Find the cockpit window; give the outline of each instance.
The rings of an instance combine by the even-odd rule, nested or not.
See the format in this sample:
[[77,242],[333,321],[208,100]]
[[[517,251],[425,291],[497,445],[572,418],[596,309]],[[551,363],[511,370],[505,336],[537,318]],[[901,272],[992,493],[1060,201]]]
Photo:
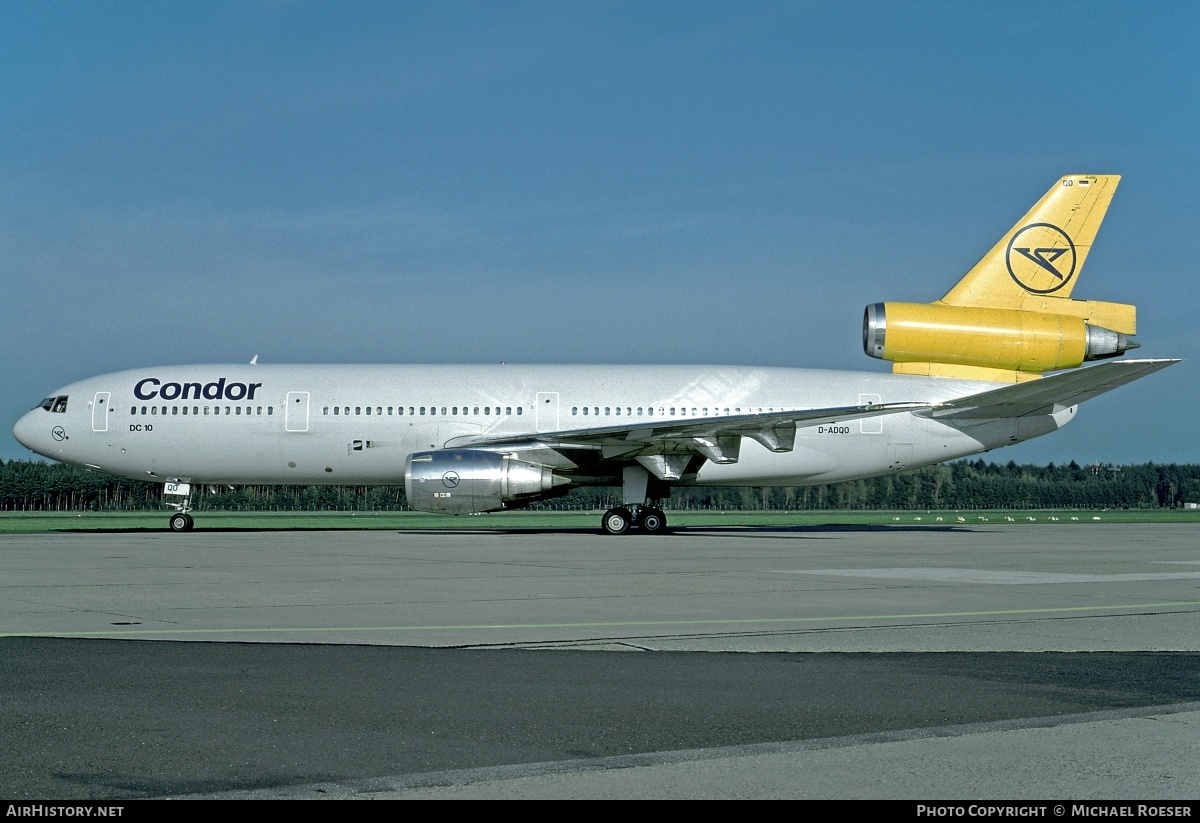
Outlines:
[[69,396],[57,396],[43,399],[35,408],[39,407],[51,413],[65,413],[67,410]]

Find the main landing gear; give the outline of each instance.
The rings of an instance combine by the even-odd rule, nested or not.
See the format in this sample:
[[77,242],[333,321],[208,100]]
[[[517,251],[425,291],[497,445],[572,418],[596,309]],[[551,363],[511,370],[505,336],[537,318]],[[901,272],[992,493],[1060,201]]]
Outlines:
[[607,510],[602,519],[601,525],[604,533],[617,535],[628,533],[633,527],[646,534],[660,534],[665,532],[667,527],[666,517],[659,502],[670,494],[666,483],[650,476],[646,470],[639,466],[630,466],[623,469],[623,505]]
[[635,527],[646,534],[659,534],[665,532],[667,524],[663,510],[656,505],[634,505],[629,507],[623,506],[614,508],[607,511],[602,519],[602,529],[609,534],[625,534]]

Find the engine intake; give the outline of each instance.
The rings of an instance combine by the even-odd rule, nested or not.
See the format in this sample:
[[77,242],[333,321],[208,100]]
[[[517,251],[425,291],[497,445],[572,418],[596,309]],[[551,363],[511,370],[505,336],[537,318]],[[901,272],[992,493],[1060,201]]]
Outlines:
[[941,304],[877,303],[866,307],[863,329],[865,352],[870,356],[898,363],[916,362],[961,365],[1037,373],[1077,367],[1086,361],[1115,357],[1139,345],[1124,334],[1089,324],[1081,317],[1021,310],[964,307]]
[[511,455],[479,450],[439,450],[415,453],[407,457],[405,469],[405,487],[409,508],[420,511],[451,514],[479,513],[517,507],[542,498],[554,496],[556,487],[568,484],[566,479],[554,475],[552,469],[518,460]]

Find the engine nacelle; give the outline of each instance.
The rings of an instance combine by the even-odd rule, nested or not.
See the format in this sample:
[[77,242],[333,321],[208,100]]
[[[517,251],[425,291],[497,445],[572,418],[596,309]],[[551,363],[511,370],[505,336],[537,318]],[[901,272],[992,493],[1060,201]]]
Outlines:
[[405,487],[409,508],[420,511],[453,514],[477,513],[500,510],[552,495],[556,486],[565,485],[568,481],[554,475],[552,469],[518,460],[510,455],[480,450],[441,450],[411,454],[407,459],[405,469]]
[[864,314],[864,349],[869,356],[898,363],[938,363],[1037,373],[1077,367],[1086,361],[1118,356],[1138,345],[1123,334],[1087,323],[1083,318],[1059,314],[1019,310],[889,302],[869,305]]

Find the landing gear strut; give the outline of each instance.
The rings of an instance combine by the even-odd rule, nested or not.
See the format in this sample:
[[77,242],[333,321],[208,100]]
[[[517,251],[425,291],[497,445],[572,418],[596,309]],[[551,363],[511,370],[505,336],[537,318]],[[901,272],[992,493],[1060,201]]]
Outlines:
[[[193,518],[188,513],[192,508],[190,504],[191,500],[190,484],[184,483],[166,482],[163,487],[164,503],[175,508],[177,512],[169,518],[169,529],[176,532],[190,531],[194,526]],[[181,502],[172,502],[167,496],[183,498]]]
[[650,476],[642,466],[630,466],[623,469],[623,505],[609,509],[603,516],[601,525],[604,533],[617,535],[627,533],[634,527],[646,534],[660,534],[665,532],[667,527],[666,517],[659,502],[669,496],[669,486],[664,482]]

